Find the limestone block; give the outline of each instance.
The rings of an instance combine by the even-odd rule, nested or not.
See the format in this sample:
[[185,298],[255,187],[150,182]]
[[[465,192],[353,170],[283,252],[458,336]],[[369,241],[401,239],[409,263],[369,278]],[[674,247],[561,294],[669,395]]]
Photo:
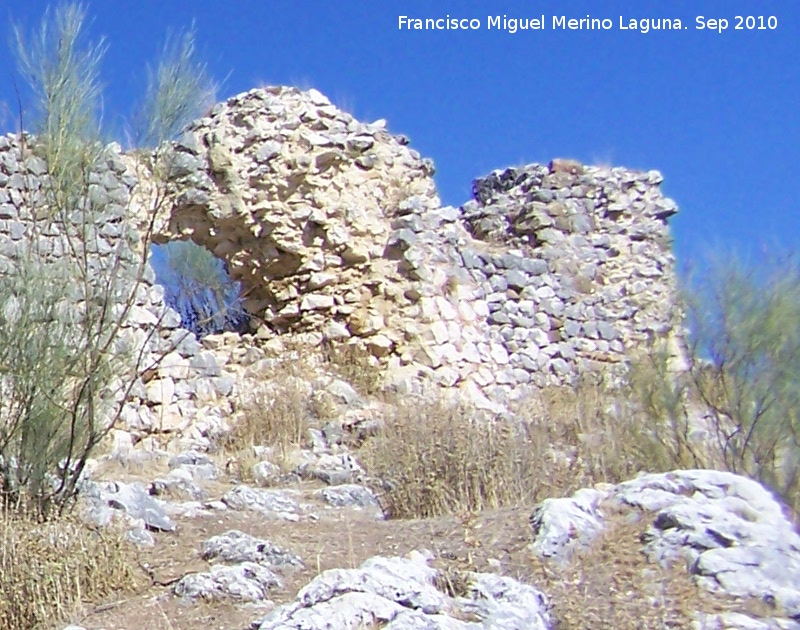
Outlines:
[[493,343],[490,347],[489,355],[492,361],[500,365],[507,365],[509,362],[509,356],[507,351],[505,347],[501,344]]
[[351,337],[350,332],[346,326],[340,322],[334,320],[330,320],[322,331],[326,339],[346,339]]
[[379,313],[365,309],[360,309],[353,312],[349,319],[347,327],[352,334],[359,336],[369,336],[377,333],[385,328],[385,321],[383,316]]
[[462,330],[459,322],[455,320],[447,321],[447,326],[448,336],[451,343],[459,343],[462,337]]
[[431,332],[436,343],[436,344],[441,345],[448,342],[450,338],[447,325],[443,320],[437,320],[431,326]]
[[464,300],[460,300],[457,304],[458,315],[459,315],[461,321],[467,323],[473,323],[476,319],[476,315],[475,311],[473,307],[468,301]]
[[155,417],[155,421],[153,429],[158,432],[169,433],[179,432],[184,430],[190,425],[190,419],[182,417],[179,408],[175,405],[163,406],[165,405],[157,405],[153,407],[153,412]]
[[190,373],[189,360],[185,358],[178,352],[173,351],[167,354],[162,357],[157,369],[157,373],[160,378],[169,378],[175,380],[187,379]]
[[473,375],[473,379],[476,383],[482,387],[485,387],[495,382],[495,375],[493,371],[482,365]]
[[[128,314],[128,321],[135,325],[148,326],[154,326],[158,323],[158,319],[156,315],[150,311],[138,305],[134,305],[130,307]],[[117,311],[122,314],[121,306]]]
[[458,370],[445,365],[436,369],[430,377],[436,382],[447,387],[452,387],[460,380],[461,376]]
[[461,356],[467,361],[471,363],[477,364],[481,364],[481,356],[476,346],[473,342],[467,342],[462,345],[461,350]]
[[437,302],[434,298],[427,297],[423,297],[420,301],[419,305],[421,310],[421,316],[423,321],[435,321],[439,319],[439,310]]
[[377,334],[366,339],[366,344],[369,351],[372,355],[379,358],[387,356],[390,353],[394,346],[393,342],[387,335]]
[[153,405],[160,405],[165,406],[171,404],[174,398],[175,390],[175,385],[172,378],[160,378],[151,381],[145,385],[147,401]]
[[440,348],[430,345],[424,345],[415,356],[415,361],[419,362],[422,365],[431,368],[438,368],[442,363],[442,352]]
[[489,317],[489,310],[487,301],[483,300],[477,300],[472,306],[473,309],[477,317],[484,318]]

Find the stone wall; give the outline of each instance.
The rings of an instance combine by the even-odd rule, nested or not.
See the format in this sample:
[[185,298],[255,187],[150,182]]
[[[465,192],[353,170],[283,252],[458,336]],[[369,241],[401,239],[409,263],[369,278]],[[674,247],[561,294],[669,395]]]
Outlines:
[[[180,328],[180,316],[164,304],[164,289],[155,283],[155,276],[149,265],[142,266],[141,233],[129,219],[140,182],[140,173],[131,169],[130,161],[116,145],[109,145],[89,177],[83,204],[69,216],[55,215],[48,206],[45,191],[49,183],[46,163],[33,153],[31,139],[9,135],[0,137],[0,276],[14,274],[21,264],[36,262],[47,275],[66,270],[77,275],[63,290],[63,302],[57,312],[65,318],[82,309],[86,296],[81,277],[82,273],[107,292],[116,315],[125,315],[124,325],[117,335],[113,347],[131,357],[141,356],[141,368],[148,368],[145,378],[136,383],[122,411],[122,426],[138,433],[172,432],[187,429],[196,440],[202,440],[209,430],[217,430],[222,423],[226,405],[219,402],[231,392],[233,382],[223,371],[214,354],[203,347],[189,331]],[[0,326],[14,297],[5,289],[0,298],[9,301],[0,304]],[[68,258],[72,259],[73,265],[61,265]],[[131,436],[125,433],[121,438],[130,441]],[[120,354],[120,371],[124,364]]]
[[[246,287],[246,307],[257,324],[258,340],[301,334],[309,341],[355,344],[369,352],[399,388],[432,381],[448,387],[485,408],[498,409],[531,386],[570,382],[582,369],[619,367],[634,348],[677,330],[674,266],[666,220],[677,208],[660,193],[661,174],[585,166],[565,160],[498,171],[475,181],[473,199],[459,208],[441,207],[432,177],[434,165],[408,146],[408,138],[388,133],[385,122],[362,123],[334,106],[316,90],[269,88],[234,96],[191,125],[166,155],[167,203],[154,203],[156,193],[163,193],[139,154],[124,155],[113,145],[92,181],[91,196],[101,209],[91,238],[100,252],[136,242],[136,229],[146,225],[153,207],[159,208],[154,237],[158,241],[189,237],[225,261],[232,276]],[[205,351],[163,304],[163,293],[148,267],[128,324],[139,343],[158,327],[152,351],[167,356],[135,393],[125,417],[127,426],[143,430],[178,430],[194,424],[198,416],[222,418],[197,411],[231,391],[232,384],[214,353]],[[46,176],[46,164],[26,154],[10,135],[0,141],[0,265],[14,259],[36,231],[28,211]],[[64,252],[57,234],[43,240],[56,257]]]
[[191,238],[227,261],[233,277],[243,282],[248,294],[247,309],[262,321],[261,337],[304,331],[332,341],[359,344],[389,367],[390,378],[399,382],[422,377],[465,390],[474,400],[503,402],[524,386],[570,381],[582,365],[601,367],[622,362],[631,348],[675,328],[674,269],[666,220],[677,208],[659,192],[660,173],[589,167],[562,160],[492,173],[474,183],[474,199],[459,208],[441,207],[432,179],[434,165],[409,148],[407,138],[389,134],[383,121],[362,123],[333,106],[321,93],[290,88],[268,88],[235,96],[192,125],[175,148],[172,170],[173,210],[159,224],[160,239]]
[[[502,339],[510,355],[510,365],[536,376],[551,374],[563,377],[574,373],[576,365],[595,366],[623,361],[631,349],[672,332],[679,322],[675,306],[675,271],[666,219],[677,211],[674,202],[663,197],[658,187],[663,179],[658,171],[638,172],[584,166],[559,159],[548,166],[536,165],[496,172],[474,182],[474,199],[462,208],[463,223],[474,239],[460,247],[464,265],[480,288],[479,295],[487,303],[489,328]],[[517,381],[527,381],[520,372]]]

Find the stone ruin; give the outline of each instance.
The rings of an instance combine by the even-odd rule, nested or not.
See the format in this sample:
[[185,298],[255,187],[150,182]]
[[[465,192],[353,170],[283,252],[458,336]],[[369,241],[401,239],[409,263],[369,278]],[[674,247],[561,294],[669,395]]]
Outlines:
[[505,402],[521,386],[565,382],[586,366],[598,368],[623,362],[630,349],[676,329],[674,260],[666,221],[678,208],[659,191],[660,173],[589,167],[565,160],[496,172],[475,181],[473,199],[460,208],[441,207],[433,180],[433,164],[408,146],[408,138],[388,133],[384,120],[365,125],[335,107],[320,92],[271,87],[245,93],[215,107],[208,116],[194,123],[175,147],[172,210],[159,223],[160,239],[190,238],[226,261],[233,276],[246,287],[248,310],[262,322],[262,336],[311,331],[318,340],[359,344],[382,361],[392,378],[421,377],[465,390],[471,398]]
[[[179,434],[184,451],[168,459],[169,472],[149,485],[114,481],[92,482],[86,494],[96,525],[107,524],[120,509],[133,520],[129,535],[138,545],[156,544],[150,531],[173,532],[177,526],[166,511],[188,519],[222,510],[252,510],[259,519],[318,520],[324,509],[297,499],[299,491],[237,484],[218,501],[201,502],[204,482],[218,475],[213,459],[201,452],[233,413],[236,397],[270,374],[269,349],[279,348],[283,339],[356,345],[369,353],[396,387],[433,382],[487,410],[499,411],[529,388],[569,382],[588,369],[615,374],[636,351],[658,338],[679,342],[680,318],[667,220],[678,209],[660,193],[661,174],[586,166],[567,160],[496,171],[474,182],[472,199],[459,208],[441,207],[432,178],[433,164],[408,147],[408,139],[388,133],[384,122],[360,123],[315,91],[271,88],[247,92],[217,106],[168,148],[166,189],[155,184],[146,158],[110,145],[90,178],[89,201],[97,211],[84,241],[93,270],[116,258],[133,274],[146,251],[142,236],[156,194],[167,194],[155,221],[154,240],[190,239],[224,260],[234,279],[242,282],[254,327],[249,335],[230,333],[197,339],[166,304],[152,269],[146,265],[124,324],[121,340],[158,362],[130,392],[115,439],[116,456],[145,434]],[[720,613],[695,613],[693,628],[800,628],[800,540],[778,503],[757,483],[726,472],[689,470],[647,475],[613,486],[605,483],[538,504],[531,517],[533,555],[561,563],[620,522],[653,521],[636,540],[651,563],[685,562],[700,585],[719,596],[756,599],[765,605],[756,617],[719,606]],[[407,559],[373,557],[356,568],[322,571],[291,600],[250,624],[254,628],[352,626],[367,618],[409,628],[440,624],[479,627],[460,618],[477,615],[482,627],[551,628],[546,594],[531,586],[491,573],[474,574],[471,590],[463,597],[443,592],[427,555],[414,551]],[[27,147],[27,137],[0,136],[0,275],[13,271],[33,250],[50,263],[70,255],[70,226],[41,222],[32,208],[40,209],[48,166]],[[301,565],[303,559],[266,541],[233,529],[204,542],[201,555],[210,570],[185,574],[171,588],[186,603],[200,599],[263,602],[281,583],[279,569]],[[313,433],[313,477],[331,485],[316,491],[329,508],[380,508],[373,491],[356,484],[359,466],[330,433]],[[254,481],[269,486],[272,462],[264,460],[254,466]],[[336,381],[327,387],[343,399],[360,397],[346,382]],[[193,499],[178,504],[153,497],[168,489]]]
[[[484,409],[499,410],[528,388],[570,382],[585,369],[614,370],[622,366],[632,351],[654,339],[670,337],[678,328],[674,265],[667,220],[678,208],[659,191],[660,173],[586,166],[567,160],[496,171],[474,182],[472,199],[459,208],[441,206],[433,180],[434,164],[409,147],[408,138],[388,132],[385,121],[363,123],[337,108],[318,91],[279,87],[253,90],[229,99],[192,124],[169,149],[167,199],[156,219],[153,240],[191,239],[224,260],[233,279],[242,282],[254,332],[220,355],[218,339],[201,343],[181,327],[178,315],[164,304],[164,292],[149,269],[127,324],[140,344],[155,326],[158,334],[148,342],[153,353],[168,352],[148,382],[136,387],[123,419],[128,430],[192,430],[203,436],[231,410],[224,403],[236,384],[223,365],[247,353],[245,346],[298,335],[310,343],[354,344],[371,354],[395,387],[437,382]],[[112,146],[93,181],[92,196],[104,207],[92,234],[100,249],[112,250],[127,238],[135,251],[135,229],[145,224],[153,187],[139,157]],[[0,138],[0,256],[3,264],[13,264],[35,230],[26,202],[40,189],[47,165],[23,151],[18,137]],[[54,256],[62,255],[55,235],[48,242]]]

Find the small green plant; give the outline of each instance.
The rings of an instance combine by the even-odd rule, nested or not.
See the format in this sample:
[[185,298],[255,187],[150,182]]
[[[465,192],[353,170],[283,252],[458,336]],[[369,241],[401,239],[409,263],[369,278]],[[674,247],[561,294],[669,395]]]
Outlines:
[[693,378],[690,373],[674,369],[671,363],[671,356],[664,341],[656,341],[632,360],[629,376],[630,397],[643,412],[641,431],[661,448],[654,449],[654,457],[662,457],[658,467],[665,468],[671,464],[672,468],[725,468],[718,446],[710,432],[704,430],[702,419],[697,405],[692,403]]
[[134,130],[136,146],[157,149],[164,140],[176,138],[186,125],[196,118],[215,101],[218,86],[209,75],[206,64],[197,61],[194,27],[175,36],[168,35],[157,67],[147,66],[147,86],[144,98],[134,120]]
[[[89,455],[116,424],[132,388],[146,369],[145,350],[155,327],[141,339],[128,325],[147,270],[147,253],[155,218],[165,203],[165,183],[157,179],[148,194],[151,202],[141,231],[125,230],[115,240],[106,238],[101,228],[112,217],[123,217],[136,187],[121,177],[114,200],[97,184],[110,174],[112,164],[119,170],[120,158],[101,142],[99,69],[105,49],[105,41],[87,42],[83,31],[87,12],[82,4],[64,4],[47,10],[39,27],[28,37],[20,26],[14,26],[14,39],[20,74],[29,88],[30,107],[33,136],[24,134],[17,139],[19,161],[26,164],[37,160],[46,166],[46,174],[25,176],[23,217],[28,214],[23,252],[3,267],[0,282],[0,505],[35,505],[40,518],[49,518],[72,507]],[[192,34],[166,49],[171,52],[151,77],[147,112],[152,121],[145,129],[143,140],[163,148],[156,149],[151,163],[158,164],[169,156],[163,144],[202,107],[208,92],[204,68],[193,60]]]
[[800,265],[794,257],[768,257],[756,265],[730,255],[706,264],[707,272],[687,289],[686,296],[689,329],[691,333],[690,395],[707,413],[717,447],[726,467],[731,471],[748,475],[764,483],[778,493],[797,511],[800,506],[800,343]]
[[631,374],[632,392],[647,419],[643,429],[661,444],[676,467],[720,468],[752,477],[773,489],[796,513],[800,508],[800,377],[800,266],[793,257],[767,258],[756,266],[731,255],[709,260],[702,276],[686,284],[683,296],[688,330],[687,367],[671,370],[663,341],[657,341],[635,362]]

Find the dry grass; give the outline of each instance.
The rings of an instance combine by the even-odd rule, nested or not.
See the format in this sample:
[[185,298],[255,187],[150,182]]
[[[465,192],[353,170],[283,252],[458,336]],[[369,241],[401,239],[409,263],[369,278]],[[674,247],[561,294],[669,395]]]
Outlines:
[[598,482],[621,482],[641,471],[668,471],[676,467],[669,451],[653,436],[642,430],[642,421],[619,396],[598,385],[585,383],[576,388],[552,388],[523,403],[511,420],[488,420],[466,406],[449,406],[441,401],[426,402],[398,402],[389,413],[380,434],[366,443],[359,454],[370,475],[382,480],[386,511],[394,518],[424,518],[458,512],[473,512],[507,506],[531,504],[548,497],[565,496]]
[[556,467],[556,472],[567,473],[568,479],[558,478],[555,489],[559,495],[570,494],[579,489],[600,482],[616,483],[633,478],[640,472],[663,472],[686,466],[686,462],[677,457],[669,437],[653,425],[652,421],[632,403],[632,394],[628,388],[610,388],[590,378],[586,378],[575,387],[555,387],[544,390],[536,397],[517,407],[516,414],[528,427],[528,434],[538,448],[553,453],[561,453],[570,464],[565,472],[562,467]]
[[615,524],[611,524],[589,549],[579,552],[568,566],[562,568],[533,559],[533,563],[537,576],[534,583],[548,595],[552,606],[552,612],[558,630],[594,630],[598,628],[612,628],[620,630],[639,630],[689,627],[694,612],[710,608],[710,598],[696,586],[685,567],[677,566],[666,568],[648,562],[642,551],[641,535],[646,529],[646,521],[632,522],[619,518]]
[[297,448],[306,444],[309,438],[309,429],[314,423],[315,417],[311,386],[307,381],[289,369],[278,371],[275,378],[265,383],[244,401],[233,429],[221,442],[223,449],[236,462],[240,479],[249,480],[252,466],[265,458],[257,456],[258,447],[269,447],[273,454],[270,459],[283,468],[290,468],[291,453]]
[[346,381],[360,393],[367,396],[375,396],[381,394],[383,390],[382,370],[377,366],[376,359],[370,355],[368,351],[355,345],[349,344],[336,344],[326,343],[322,349],[324,359],[328,367],[342,379]]
[[[324,347],[321,353],[305,346],[293,347],[287,344],[284,355],[289,358],[277,362],[270,377],[238,402],[238,410],[233,429],[219,443],[229,460],[233,462],[236,476],[245,481],[252,481],[251,466],[267,458],[287,473],[298,464],[294,459],[297,449],[309,447],[310,437],[309,430],[337,418],[339,414],[338,404],[324,388],[318,389],[314,384],[322,374],[335,375],[345,380],[361,393],[376,393],[380,387],[380,371],[370,364],[368,354],[352,346]],[[262,447],[271,449],[268,457],[263,455]]]
[[0,516],[0,627],[9,630],[26,630],[51,626],[58,621],[66,619],[81,604],[98,603],[113,596],[132,592],[146,581],[144,574],[138,567],[135,548],[114,528],[99,530],[89,529],[75,518],[67,517],[42,523],[19,515],[8,513]]
[[520,428],[504,422],[487,422],[477,418],[469,408],[451,407],[440,401],[425,404],[399,403],[391,410],[379,435],[367,441],[359,454],[369,473],[383,480],[388,513],[395,518],[427,518],[458,511],[476,511],[493,508],[533,497],[534,489],[526,481],[540,464],[528,448],[525,437]]

